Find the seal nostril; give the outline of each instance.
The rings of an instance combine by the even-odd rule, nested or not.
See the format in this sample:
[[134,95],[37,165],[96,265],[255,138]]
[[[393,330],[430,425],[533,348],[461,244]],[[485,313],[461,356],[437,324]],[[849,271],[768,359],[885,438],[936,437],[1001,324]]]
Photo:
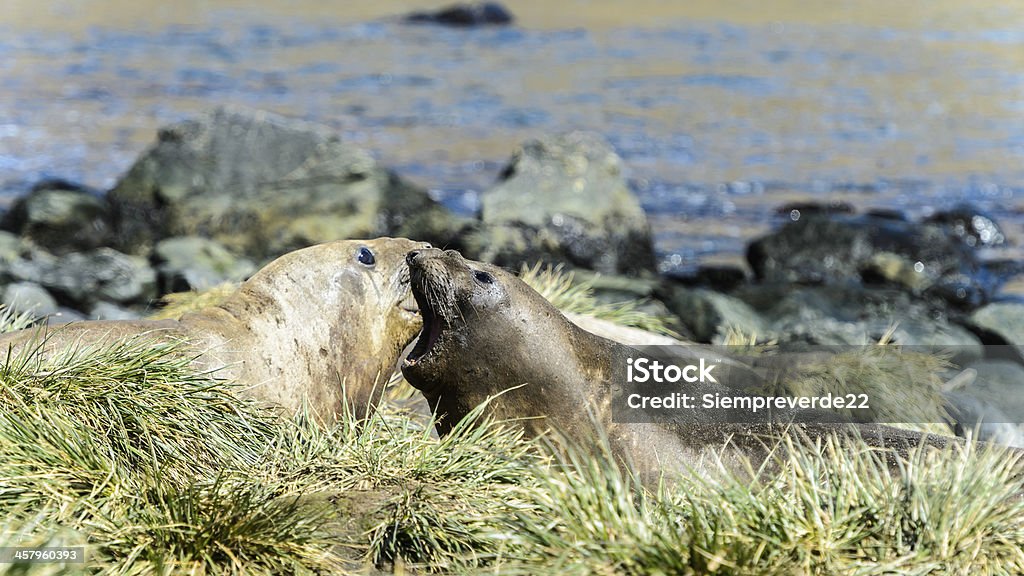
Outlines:
[[424,248],[427,249],[431,249],[433,248],[432,244],[428,243],[424,243]]
[[406,260],[408,265],[413,265],[416,259],[420,254],[420,250],[414,250],[407,253]]

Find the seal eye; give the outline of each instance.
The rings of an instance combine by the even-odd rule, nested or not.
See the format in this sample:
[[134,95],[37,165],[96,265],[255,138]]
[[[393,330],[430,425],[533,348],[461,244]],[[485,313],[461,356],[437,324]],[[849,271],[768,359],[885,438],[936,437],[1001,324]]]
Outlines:
[[482,271],[474,271],[474,278],[479,282],[483,284],[492,284],[494,281],[494,277],[490,274],[486,272]]
[[375,264],[375,257],[372,251],[365,247],[360,247],[357,256],[357,260],[362,264],[367,266],[371,266]]

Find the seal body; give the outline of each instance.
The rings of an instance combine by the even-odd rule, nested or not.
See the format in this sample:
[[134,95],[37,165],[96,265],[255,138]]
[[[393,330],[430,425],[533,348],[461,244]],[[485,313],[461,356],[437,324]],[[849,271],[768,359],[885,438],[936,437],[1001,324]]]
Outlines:
[[429,244],[403,239],[382,238],[371,240],[342,240],[293,251],[267,264],[221,304],[184,315],[180,320],[81,322],[55,328],[28,329],[0,337],[0,346],[14,354],[28,345],[41,346],[43,355],[70,346],[93,345],[131,337],[184,340],[196,368],[239,383],[242,394],[293,413],[308,406],[317,418],[330,422],[346,406],[361,418],[373,410],[405,347],[413,340],[422,325],[410,290],[405,255],[411,250],[428,248]]
[[[614,423],[611,406],[614,370],[638,351],[579,329],[541,296],[515,276],[493,265],[465,260],[458,252],[429,249],[411,252],[408,256],[413,292],[423,317],[423,332],[402,366],[405,378],[422,393],[437,416],[437,433],[444,435],[476,406],[486,401],[488,414],[496,419],[521,421],[528,434],[537,434],[551,427],[583,447],[594,443],[597,430],[604,430],[612,454],[646,481],[656,482],[663,473],[707,473],[723,469],[746,475],[768,460],[784,432],[813,439],[832,434],[861,437],[869,444],[902,453],[923,442],[942,447],[944,440],[900,429],[877,425],[836,423],[798,424],[730,424],[702,422],[697,414],[677,423]],[[716,390],[715,385],[705,384],[697,393]]]

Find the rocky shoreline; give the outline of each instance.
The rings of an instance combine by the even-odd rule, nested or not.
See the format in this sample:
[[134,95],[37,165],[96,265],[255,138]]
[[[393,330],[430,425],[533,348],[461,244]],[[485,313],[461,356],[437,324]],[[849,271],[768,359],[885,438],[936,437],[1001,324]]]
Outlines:
[[[803,204],[780,207],[786,223],[748,246],[749,271],[738,267],[707,266],[686,277],[659,277],[647,218],[624,178],[622,160],[600,135],[583,132],[545,136],[520,145],[495,184],[481,195],[480,210],[473,219],[452,214],[421,188],[378,163],[369,153],[322,127],[260,111],[225,108],[159,130],[156,141],[106,193],[62,181],[40,182],[0,219],[0,292],[6,305],[55,322],[136,317],[148,313],[162,295],[242,280],[268,260],[303,246],[341,238],[403,236],[432,242],[513,269],[539,261],[570,266],[583,278],[592,272],[599,295],[609,300],[646,299],[646,308],[668,316],[683,335],[698,342],[722,343],[730,331],[785,345],[864,345],[888,335],[895,344],[946,347],[971,380],[968,390],[985,390],[986,405],[1012,404],[1024,384],[1024,357],[1014,345],[1024,343],[1024,303],[1001,295],[999,287],[1022,271],[1022,263],[987,259],[982,251],[1008,241],[994,218],[965,205],[918,222],[892,212],[856,213],[848,206]],[[1013,352],[993,359],[992,344]]]

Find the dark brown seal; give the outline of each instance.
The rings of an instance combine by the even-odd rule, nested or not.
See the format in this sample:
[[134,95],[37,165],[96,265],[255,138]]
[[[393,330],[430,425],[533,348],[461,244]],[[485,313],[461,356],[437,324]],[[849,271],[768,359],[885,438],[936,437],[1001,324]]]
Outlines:
[[[401,368],[407,380],[423,394],[438,417],[437,430],[443,436],[476,406],[489,399],[488,414],[496,419],[521,421],[531,436],[552,427],[583,446],[593,441],[596,426],[605,429],[612,453],[650,482],[664,473],[717,471],[720,462],[733,473],[746,474],[748,461],[757,466],[768,458],[784,431],[795,438],[814,439],[837,433],[841,438],[859,434],[870,445],[892,449],[889,454],[902,453],[924,442],[936,447],[945,445],[944,439],[881,425],[822,423],[786,424],[728,424],[701,422],[698,418],[674,424],[614,423],[611,411],[614,366],[625,366],[627,358],[637,355],[636,350],[579,329],[539,294],[515,276],[493,265],[465,260],[457,251],[415,250],[408,255],[413,292],[423,316],[423,332]],[[702,390],[715,390],[715,384],[704,384]]]
[[127,338],[173,339],[186,341],[196,368],[238,383],[247,396],[295,413],[306,405],[322,420],[331,421],[346,403],[361,418],[371,411],[396,367],[401,353],[420,331],[421,323],[409,287],[409,273],[404,261],[407,252],[430,245],[401,238],[380,238],[372,240],[346,240],[326,243],[291,252],[264,266],[221,304],[185,315],[180,320],[101,321],[75,323],[52,329],[27,329],[0,338],[0,349],[16,355],[21,348],[42,344],[43,355],[72,346],[92,346]]

